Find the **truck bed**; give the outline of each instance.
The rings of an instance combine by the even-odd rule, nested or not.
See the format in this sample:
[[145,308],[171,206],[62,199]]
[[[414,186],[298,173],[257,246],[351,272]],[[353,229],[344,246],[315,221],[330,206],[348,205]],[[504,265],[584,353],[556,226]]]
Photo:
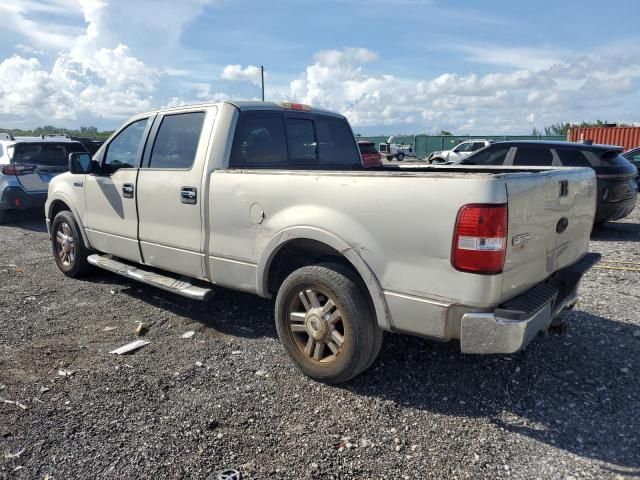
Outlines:
[[[261,277],[262,256],[273,247],[269,244],[285,232],[293,232],[292,236],[304,236],[311,229],[318,238],[337,237],[368,265],[380,286],[390,310],[392,328],[444,339],[455,335],[455,321],[449,322],[448,317],[459,318],[462,310],[492,308],[521,293],[559,269],[580,259],[588,250],[588,241],[593,219],[595,179],[591,169],[484,167],[465,167],[437,168],[390,168],[345,170],[216,170],[211,177],[210,195],[212,236],[209,254],[213,258],[211,269],[214,281],[232,287],[242,277],[247,290],[254,291],[250,279]],[[451,264],[452,240],[458,212],[463,205],[478,204],[507,204],[509,209],[507,247],[504,271],[496,276],[459,272]],[[569,225],[562,235],[556,233],[557,222],[567,216]],[[258,207],[263,214],[263,221],[257,223],[247,214]],[[569,182],[569,195],[560,199],[560,181]],[[527,242],[516,246],[511,243],[515,235],[528,238]]]

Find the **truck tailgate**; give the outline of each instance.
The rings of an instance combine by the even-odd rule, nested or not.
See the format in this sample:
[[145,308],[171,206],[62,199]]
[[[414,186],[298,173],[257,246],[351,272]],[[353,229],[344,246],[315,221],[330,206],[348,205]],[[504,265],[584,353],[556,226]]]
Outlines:
[[508,200],[508,232],[506,258],[503,274],[503,290],[504,298],[511,298],[545,279],[558,270],[575,262],[588,252],[590,235],[592,228],[596,205],[596,181],[594,171],[588,168],[578,169],[556,169],[538,173],[534,175],[524,173],[505,175]]

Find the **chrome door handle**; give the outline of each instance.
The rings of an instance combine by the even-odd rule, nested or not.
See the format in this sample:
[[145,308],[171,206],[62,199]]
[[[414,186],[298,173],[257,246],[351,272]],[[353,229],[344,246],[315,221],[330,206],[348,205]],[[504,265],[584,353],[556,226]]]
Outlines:
[[181,187],[181,202],[185,204],[197,204],[197,189],[194,187]]
[[129,183],[127,183],[122,185],[122,193],[124,198],[133,198],[134,194],[134,188],[133,184]]

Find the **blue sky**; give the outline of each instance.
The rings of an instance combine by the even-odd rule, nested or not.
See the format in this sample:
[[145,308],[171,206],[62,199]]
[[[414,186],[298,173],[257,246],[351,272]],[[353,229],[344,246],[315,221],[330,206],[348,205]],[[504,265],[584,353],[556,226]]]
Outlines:
[[218,100],[260,98],[258,65],[266,65],[267,99],[300,101],[342,112],[360,133],[433,133],[445,128],[459,134],[524,133],[558,121],[603,120],[640,123],[640,3],[636,0],[523,2],[519,1],[357,0],[184,0],[178,3],[170,0],[3,0],[0,10],[4,28],[0,31],[0,127],[31,127],[45,123],[66,126],[92,125],[112,129],[132,114],[162,106]]

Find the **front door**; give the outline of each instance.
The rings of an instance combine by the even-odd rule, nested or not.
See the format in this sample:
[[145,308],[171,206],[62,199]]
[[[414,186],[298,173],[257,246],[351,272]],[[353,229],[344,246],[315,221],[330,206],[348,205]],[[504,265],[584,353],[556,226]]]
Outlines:
[[100,162],[99,171],[86,176],[85,184],[87,216],[86,220],[87,232],[93,248],[99,251],[137,262],[142,262],[137,236],[138,216],[136,201],[136,185],[139,168],[149,130],[153,119],[147,117],[133,121],[122,129],[106,146],[102,154],[96,160]]
[[470,153],[470,149],[473,143],[464,142],[455,147],[451,152],[447,160],[454,162],[458,161],[463,158]]
[[139,173],[137,186],[139,221],[139,238],[144,264],[197,278],[205,278],[202,220],[205,213],[204,171],[209,135],[201,132],[212,132],[215,113],[215,108],[210,107],[205,109],[176,111],[158,116],[150,137],[150,146],[145,153],[142,167]]

